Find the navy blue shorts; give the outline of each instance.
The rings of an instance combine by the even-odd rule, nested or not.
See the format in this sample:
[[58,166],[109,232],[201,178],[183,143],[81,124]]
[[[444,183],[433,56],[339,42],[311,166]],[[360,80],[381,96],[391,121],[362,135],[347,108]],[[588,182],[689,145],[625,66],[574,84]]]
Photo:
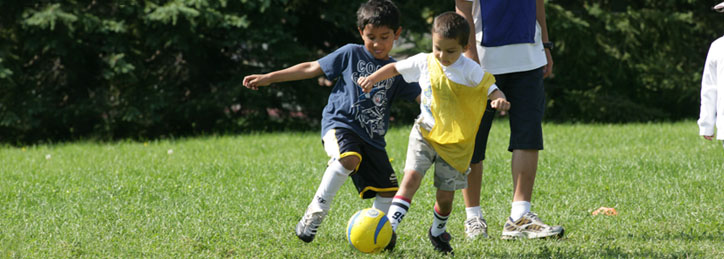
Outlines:
[[[545,106],[545,95],[543,83],[543,69],[540,68],[528,71],[495,75],[496,84],[505,95],[507,99],[511,104],[511,108],[508,112],[510,127],[510,138],[508,150],[543,150],[542,122]],[[489,100],[476,137],[475,149],[471,163],[478,163],[485,159],[485,155],[487,140],[495,113],[496,111],[490,107]]]
[[329,130],[323,137],[323,144],[328,155],[332,160],[342,158],[348,156],[356,156],[360,159],[360,163],[353,173],[350,175],[359,194],[362,199],[374,198],[378,192],[396,192],[399,188],[398,182],[388,156],[385,150],[376,148],[363,141],[357,134],[348,129],[340,128]]

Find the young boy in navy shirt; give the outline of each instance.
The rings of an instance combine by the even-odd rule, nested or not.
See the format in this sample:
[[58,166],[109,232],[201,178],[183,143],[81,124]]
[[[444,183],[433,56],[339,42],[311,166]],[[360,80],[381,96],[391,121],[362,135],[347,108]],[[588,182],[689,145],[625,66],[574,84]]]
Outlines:
[[[306,62],[274,72],[246,76],[242,82],[246,88],[254,89],[274,83],[313,78],[323,75],[332,80],[337,80],[328,99],[328,103],[323,111],[322,126],[322,138],[325,150],[331,158],[325,171],[321,182],[303,217],[296,226],[296,235],[305,242],[312,242],[319,227],[330,209],[333,198],[349,175],[352,179],[362,199],[375,198],[373,207],[387,213],[394,195],[399,185],[385,149],[385,135],[389,125],[390,105],[397,98],[415,100],[419,98],[420,89],[417,83],[407,83],[399,76],[379,82],[374,90],[366,93],[356,84],[358,78],[368,76],[384,65],[396,61],[388,56],[395,40],[400,36],[399,11],[390,0],[371,0],[360,6],[357,12],[357,27],[365,45],[349,44],[316,61]],[[388,247],[394,246],[394,239]]]

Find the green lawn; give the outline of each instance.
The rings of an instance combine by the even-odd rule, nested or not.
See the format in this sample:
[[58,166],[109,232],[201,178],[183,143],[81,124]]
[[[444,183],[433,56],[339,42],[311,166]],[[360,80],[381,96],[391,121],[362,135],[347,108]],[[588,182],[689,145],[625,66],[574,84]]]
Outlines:
[[[155,141],[147,143],[130,142],[96,143],[87,142],[21,147],[0,146],[0,258],[95,257],[139,258],[238,257],[334,258],[369,257],[348,247],[344,233],[347,220],[357,210],[371,206],[372,200],[359,200],[350,180],[342,187],[316,239],[308,245],[297,239],[292,231],[315,191],[327,161],[317,132],[276,133]],[[448,226],[457,257],[657,257],[723,258],[724,248],[724,150],[720,142],[709,142],[698,136],[696,122],[610,125],[566,124],[544,124],[545,148],[542,152],[533,200],[533,209],[546,223],[563,225],[567,231],[564,240],[500,241],[502,226],[509,213],[511,196],[510,154],[507,150],[507,121],[499,120],[494,125],[486,161],[482,196],[484,213],[489,225],[490,240],[465,241],[462,223],[465,215],[461,194],[456,195],[455,207]],[[375,255],[379,257],[438,257],[427,239],[426,232],[432,219],[431,210],[434,199],[433,177],[427,176],[413,201],[411,209],[398,229],[398,243],[394,252]],[[409,127],[397,126],[388,133],[388,152],[401,180]],[[618,216],[592,216],[590,212],[602,206],[617,208]]]

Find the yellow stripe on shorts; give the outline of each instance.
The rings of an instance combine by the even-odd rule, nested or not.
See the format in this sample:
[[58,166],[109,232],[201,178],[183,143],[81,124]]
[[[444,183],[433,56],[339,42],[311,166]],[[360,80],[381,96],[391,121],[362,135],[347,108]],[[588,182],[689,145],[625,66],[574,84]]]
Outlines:
[[395,192],[400,188],[398,187],[379,188],[369,186],[365,188],[359,193],[360,198],[363,198],[366,191],[374,191],[378,193],[385,192]]

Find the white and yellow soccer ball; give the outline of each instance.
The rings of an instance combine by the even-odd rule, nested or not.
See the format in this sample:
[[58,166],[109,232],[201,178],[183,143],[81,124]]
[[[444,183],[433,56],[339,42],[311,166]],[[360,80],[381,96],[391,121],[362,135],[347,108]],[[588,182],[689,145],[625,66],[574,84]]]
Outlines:
[[364,253],[377,253],[386,247],[389,243],[392,237],[392,228],[384,212],[375,208],[368,208],[356,212],[349,220],[346,233],[347,239],[351,246]]

